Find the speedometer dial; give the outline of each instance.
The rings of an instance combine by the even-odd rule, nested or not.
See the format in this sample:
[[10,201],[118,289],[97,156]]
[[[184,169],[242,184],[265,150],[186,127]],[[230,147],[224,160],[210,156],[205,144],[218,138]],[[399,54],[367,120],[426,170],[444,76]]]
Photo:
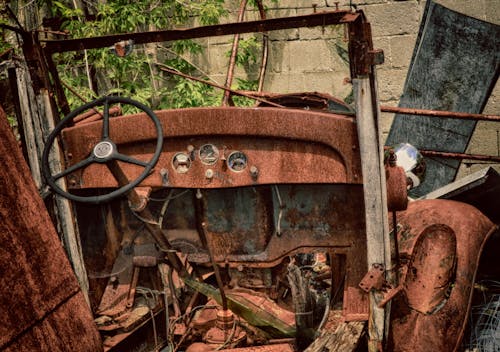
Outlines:
[[237,172],[243,171],[247,166],[247,156],[242,152],[238,151],[234,151],[228,156],[227,161],[228,166],[232,171]]
[[206,144],[202,146],[201,146],[199,150],[199,157],[201,162],[206,165],[212,165],[216,163],[219,158],[219,151],[217,147],[215,145],[211,144]]

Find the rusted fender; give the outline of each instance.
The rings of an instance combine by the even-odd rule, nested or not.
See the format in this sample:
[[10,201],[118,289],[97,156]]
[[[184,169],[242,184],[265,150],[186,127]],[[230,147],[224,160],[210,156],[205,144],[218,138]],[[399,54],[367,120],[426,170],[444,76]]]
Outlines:
[[473,285],[480,256],[485,242],[496,227],[490,220],[474,207],[463,203],[447,200],[423,200],[410,203],[407,210],[398,214],[398,223],[401,227],[398,232],[398,241],[403,268],[408,273],[402,277],[404,294],[398,296],[393,300],[391,316],[391,329],[388,342],[390,351],[455,351],[460,345],[470,306]]

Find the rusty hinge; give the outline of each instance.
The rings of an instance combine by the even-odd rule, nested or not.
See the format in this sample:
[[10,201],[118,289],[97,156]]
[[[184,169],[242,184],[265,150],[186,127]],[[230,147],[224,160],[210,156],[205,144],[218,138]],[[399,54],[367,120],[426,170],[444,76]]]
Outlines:
[[385,283],[384,271],[384,265],[375,263],[369,271],[365,275],[359,284],[359,287],[364,291],[368,293],[373,288],[379,290],[383,287]]
[[[372,267],[363,278],[359,284],[359,287],[364,291],[368,293],[373,289],[383,291],[381,299],[378,304],[378,308],[383,308],[386,304],[401,292],[404,291],[403,283],[396,287],[389,285],[384,276],[384,266],[381,264],[373,264]],[[402,282],[404,282],[406,275],[406,271],[404,267],[402,273]]]

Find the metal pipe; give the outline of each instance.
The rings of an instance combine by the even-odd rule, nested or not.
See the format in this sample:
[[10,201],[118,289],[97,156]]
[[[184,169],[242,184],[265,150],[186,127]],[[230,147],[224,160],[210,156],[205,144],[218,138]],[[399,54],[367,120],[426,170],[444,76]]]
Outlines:
[[272,102],[265,99],[260,98],[250,94],[235,90],[207,81],[191,76],[170,68],[160,66],[160,70],[188,79],[203,83],[213,87],[228,91],[235,95],[237,95],[256,100],[256,101],[263,102],[272,106],[281,108],[285,108],[285,106],[278,104]]
[[[261,64],[259,72],[259,79],[257,91],[260,92],[263,90],[263,87],[268,58],[269,42],[269,38],[267,32],[263,32],[263,42],[262,55]],[[263,5],[262,0],[256,0],[256,2],[259,12],[261,20],[266,20],[266,14],[265,9]]]
[[493,121],[500,122],[500,115],[492,115],[471,113],[457,112],[435,110],[421,109],[408,108],[398,107],[384,106],[380,106],[382,112],[396,113],[412,115],[417,115],[437,117],[446,118],[451,118],[467,120],[474,120]]
[[[234,36],[232,48],[231,55],[228,67],[227,75],[225,85],[226,88],[230,88],[233,80],[234,70],[236,62],[236,58],[238,50],[240,35],[238,32]],[[240,23],[243,21],[245,9],[246,8],[247,0],[242,0],[240,4],[239,14],[238,17],[237,22]],[[228,106],[230,98],[231,92],[225,89],[224,94],[222,101],[222,106]]]
[[434,157],[438,157],[454,159],[463,160],[463,159],[483,161],[490,161],[496,163],[500,163],[500,156],[481,155],[475,154],[460,153],[448,152],[444,152],[428,150],[419,150],[423,156],[427,156]]

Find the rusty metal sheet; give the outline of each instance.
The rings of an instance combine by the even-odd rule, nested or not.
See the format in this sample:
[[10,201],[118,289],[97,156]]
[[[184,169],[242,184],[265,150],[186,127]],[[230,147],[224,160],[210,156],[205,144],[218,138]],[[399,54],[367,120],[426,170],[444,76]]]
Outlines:
[[[400,107],[456,111],[472,113],[478,113],[482,111],[497,79],[500,60],[500,26],[469,17],[446,8],[432,1],[428,1],[402,96],[400,102]],[[409,143],[420,149],[463,153],[466,149],[477,122],[461,120],[397,114],[391,127],[386,145],[394,145],[400,143]],[[429,156],[427,160],[427,175],[425,181],[411,193],[415,196],[421,196],[454,180],[460,161]]]
[[[215,188],[280,183],[353,183],[358,184],[362,183],[356,128],[353,119],[341,115],[286,109],[260,108],[198,108],[194,109],[156,111],[162,123],[165,137],[164,150],[153,172],[141,185],[156,187],[165,186],[160,172],[163,168],[168,174],[168,186],[192,188]],[[110,137],[117,145],[120,153],[128,153],[140,160],[149,160],[154,149],[154,126],[141,114],[110,119]],[[215,165],[203,165],[195,156],[187,173],[176,173],[172,160],[177,152],[188,153],[189,146],[195,149],[195,155],[201,146],[207,143],[214,143],[223,154],[226,159],[231,151],[242,151],[248,155],[248,168],[241,172],[231,172],[221,158]],[[101,121],[65,129],[63,135],[68,166],[86,158],[100,138]],[[114,187],[116,183],[106,166],[94,164],[68,178],[71,188]],[[123,169],[130,179],[134,178],[143,168],[130,164],[123,164]],[[258,169],[258,177],[254,178],[250,171],[252,165]],[[206,178],[207,169],[212,170],[212,178]]]
[[0,186],[2,193],[0,200],[0,239],[2,243],[0,251],[0,310],[2,314],[2,322],[0,326],[0,350],[5,351],[47,351],[66,350],[70,345],[73,351],[101,351],[99,335],[93,323],[93,318],[82,294],[49,216],[32,180],[30,172],[24,160],[2,110],[0,108],[0,153],[2,164],[0,171]]
[[[398,214],[398,222],[401,226],[398,236],[400,256],[404,261],[409,261],[408,279],[405,283],[405,295],[398,295],[393,299],[391,317],[392,322],[389,341],[390,347],[395,351],[414,351],[415,346],[424,351],[449,351],[458,349],[467,319],[471,295],[480,254],[487,239],[496,227],[477,209],[467,204],[446,200],[423,200],[410,203],[407,210]],[[426,314],[410,308],[409,304],[428,313]],[[452,282],[447,282],[452,272],[456,273]],[[456,256],[456,270],[451,262]],[[442,304],[435,303],[436,296]],[[427,265],[436,268],[431,270]]]

